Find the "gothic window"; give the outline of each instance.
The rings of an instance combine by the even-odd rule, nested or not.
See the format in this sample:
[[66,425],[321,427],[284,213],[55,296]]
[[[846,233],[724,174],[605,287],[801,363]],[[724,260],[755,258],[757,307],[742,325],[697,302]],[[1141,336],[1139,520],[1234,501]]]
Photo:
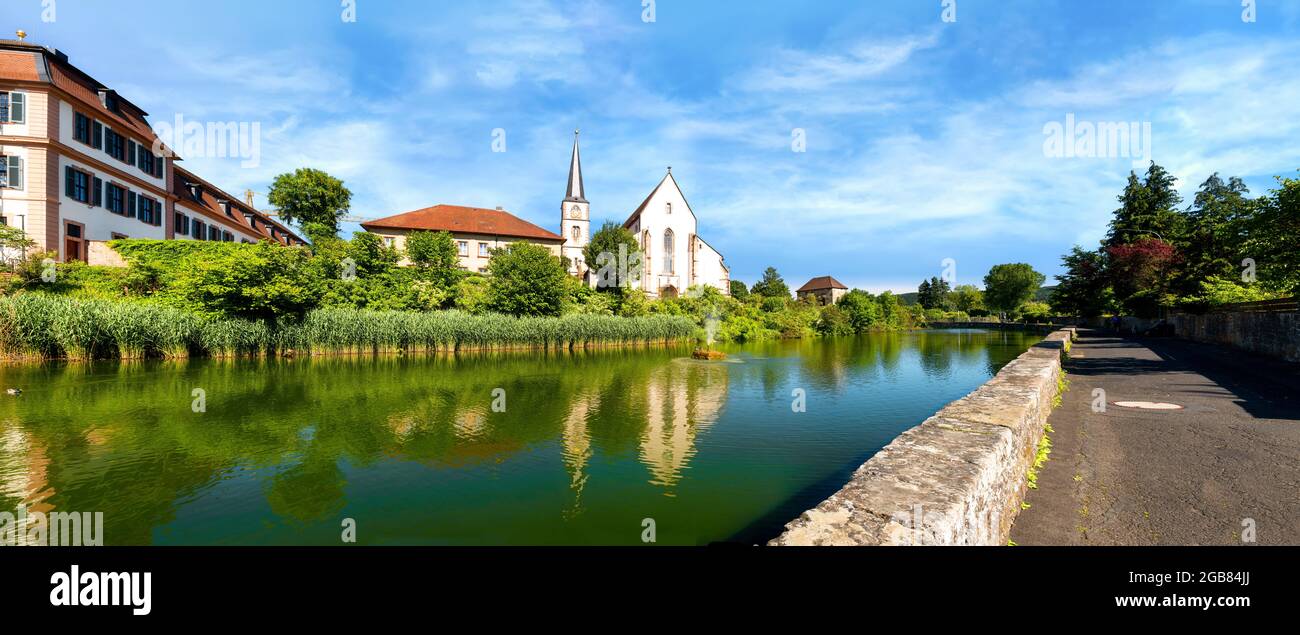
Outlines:
[[675,274],[674,263],[674,236],[672,230],[669,229],[664,232],[664,245],[663,268],[665,274]]
[[571,229],[572,238],[576,241],[580,241],[581,237],[581,231],[579,226],[575,225]]

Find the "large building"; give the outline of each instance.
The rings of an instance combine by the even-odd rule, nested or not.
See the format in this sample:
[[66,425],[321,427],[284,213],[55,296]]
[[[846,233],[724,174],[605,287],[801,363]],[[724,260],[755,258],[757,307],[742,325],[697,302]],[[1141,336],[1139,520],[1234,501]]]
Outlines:
[[0,222],[23,230],[39,250],[57,252],[59,261],[80,260],[102,265],[120,262],[103,243],[118,238],[193,239],[235,241],[271,240],[288,245],[304,242],[278,222],[176,166],[174,157],[153,132],[144,110],[71,64],[66,54],[21,40],[0,40],[0,208]]
[[[583,250],[591,240],[591,209],[586,197],[578,139],[576,130],[564,195],[561,204],[560,234],[556,234],[521,219],[499,208],[494,210],[450,205],[439,205],[363,223],[363,228],[382,237],[391,246],[403,249],[407,235],[414,231],[448,231],[460,249],[460,266],[471,271],[485,271],[493,249],[520,240],[542,244],[569,260],[569,273],[595,284],[596,269],[603,264],[586,262]],[[639,276],[631,283],[653,297],[675,297],[693,286],[711,284],[725,294],[730,294],[729,272],[721,255],[699,236],[697,219],[673,177],[670,168],[667,174],[623,225],[637,236],[643,255]]]
[[[547,246],[555,256],[561,256],[564,240],[561,236],[519,218],[500,208],[488,209],[442,204],[362,223],[363,229],[380,236],[388,246],[404,251],[407,237],[414,231],[445,231],[451,234],[457,246],[460,267],[468,271],[486,272],[492,250],[503,247],[512,242],[525,241]],[[410,264],[404,259],[400,264]]]

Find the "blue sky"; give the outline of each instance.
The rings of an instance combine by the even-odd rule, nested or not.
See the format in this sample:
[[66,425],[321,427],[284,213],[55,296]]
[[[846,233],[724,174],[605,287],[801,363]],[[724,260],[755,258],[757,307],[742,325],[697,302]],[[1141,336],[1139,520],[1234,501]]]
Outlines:
[[[1021,261],[1052,275],[1071,244],[1096,245],[1133,159],[1047,157],[1043,127],[1053,121],[1150,122],[1152,158],[1178,175],[1185,196],[1214,171],[1243,177],[1256,194],[1300,167],[1300,0],[1257,0],[1255,23],[1242,22],[1242,0],[956,0],[956,22],[942,21],[942,0],[799,2],[657,0],[653,22],[644,22],[641,0],[469,2],[356,0],[356,22],[344,22],[339,0],[132,1],[56,0],[53,23],[41,21],[48,0],[5,0],[0,23],[29,31],[29,40],[66,51],[74,63],[150,112],[152,120],[260,122],[261,165],[244,168],[238,158],[188,157],[184,165],[235,194],[251,187],[262,202],[273,175],[308,165],[342,177],[354,193],[353,214],[376,218],[438,203],[501,207],[556,232],[573,128],[581,128],[586,189],[595,220],[624,220],[671,166],[700,221],[700,234],[724,254],[735,278],[750,282],[772,264],[794,285],[827,273],[852,286],[909,291],[954,258],[959,283],[978,283],[991,264]],[[492,153],[493,129],[505,130],[506,153]],[[806,131],[806,152],[791,151],[794,129]]]

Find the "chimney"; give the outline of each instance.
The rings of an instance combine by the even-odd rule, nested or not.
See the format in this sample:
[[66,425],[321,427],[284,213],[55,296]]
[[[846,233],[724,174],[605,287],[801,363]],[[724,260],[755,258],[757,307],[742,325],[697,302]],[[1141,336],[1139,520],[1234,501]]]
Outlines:
[[497,206],[494,208],[498,211],[504,211],[504,208],[501,206]]

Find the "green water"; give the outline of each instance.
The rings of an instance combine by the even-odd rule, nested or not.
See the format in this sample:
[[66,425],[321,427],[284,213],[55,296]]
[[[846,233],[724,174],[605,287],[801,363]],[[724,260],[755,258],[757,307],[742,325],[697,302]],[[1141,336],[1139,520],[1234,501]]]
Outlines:
[[[0,510],[104,512],[105,544],[340,544],[344,518],[355,520],[357,544],[642,544],[643,519],[653,519],[657,544],[705,544],[718,541],[762,542],[778,534],[782,525],[842,486],[854,468],[901,432],[978,386],[1039,338],[1031,334],[972,331],[932,331],[725,347],[731,358],[723,363],[690,360],[687,349],[615,350],[569,354],[509,354],[464,356],[116,363],[0,367],[0,387],[21,387],[21,396],[0,396]],[[796,388],[806,393],[806,412],[793,412]],[[196,388],[204,390],[206,412],[194,412]],[[504,412],[494,411],[494,396],[504,394]]]

